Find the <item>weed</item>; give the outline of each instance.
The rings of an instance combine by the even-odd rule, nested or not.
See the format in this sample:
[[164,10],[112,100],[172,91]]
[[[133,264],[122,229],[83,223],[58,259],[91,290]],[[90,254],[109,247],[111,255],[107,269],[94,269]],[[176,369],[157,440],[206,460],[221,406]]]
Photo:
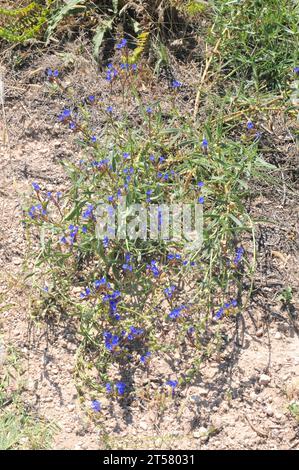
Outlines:
[[[201,127],[194,124],[191,114],[182,114],[179,109],[184,84],[176,80],[172,81],[165,100],[149,99],[143,93],[144,81],[141,62],[131,63],[130,58],[137,56],[129,50],[127,39],[121,39],[116,44],[115,62],[108,64],[105,75],[108,98],[104,100],[93,94],[64,108],[57,118],[61,125],[68,127],[85,155],[84,159],[63,162],[71,185],[65,193],[50,193],[36,181],[32,183],[33,196],[26,223],[40,238],[41,245],[38,253],[34,252],[36,273],[44,279],[39,286],[41,294],[35,313],[55,314],[50,305],[79,319],[79,330],[82,336],[82,356],[78,362],[77,375],[82,382],[81,391],[92,388],[94,397],[91,406],[95,415],[101,411],[100,395],[108,394],[112,400],[122,400],[138,392],[134,387],[134,376],[137,369],[149,371],[155,358],[187,349],[194,352],[186,370],[161,379],[159,395],[163,409],[164,397],[177,397],[177,390],[196,376],[202,360],[221,348],[222,335],[207,335],[207,325],[214,325],[241,311],[248,298],[255,265],[255,250],[250,239],[254,240],[254,226],[246,207],[249,195],[248,186],[249,181],[271,167],[259,155],[259,138],[243,122],[244,141],[234,141],[218,123],[213,124],[209,118]],[[161,234],[165,214],[161,215],[163,206],[174,206],[183,203],[203,207],[203,246],[191,249],[186,234],[177,240]],[[116,236],[109,224],[105,236],[98,234],[99,222],[104,216],[102,210],[106,202],[110,218],[114,218],[119,209],[128,220],[128,231],[122,236]],[[142,219],[145,227],[136,226],[132,205],[137,204],[140,212],[148,210],[153,202],[158,210],[157,238],[151,238],[147,219]],[[59,71],[47,70],[48,87],[65,90]],[[96,123],[101,120],[101,136],[97,135]],[[248,233],[246,246],[241,242]]]

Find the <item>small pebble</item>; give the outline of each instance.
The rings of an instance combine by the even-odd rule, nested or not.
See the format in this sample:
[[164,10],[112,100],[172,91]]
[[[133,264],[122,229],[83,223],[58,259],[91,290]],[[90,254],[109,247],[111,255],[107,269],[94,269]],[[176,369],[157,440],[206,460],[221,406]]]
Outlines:
[[268,385],[270,383],[271,379],[271,377],[265,374],[261,374],[259,381],[260,384],[263,385]]
[[196,438],[200,438],[207,437],[208,433],[208,429],[204,427],[200,427],[198,430],[193,432],[193,437]]

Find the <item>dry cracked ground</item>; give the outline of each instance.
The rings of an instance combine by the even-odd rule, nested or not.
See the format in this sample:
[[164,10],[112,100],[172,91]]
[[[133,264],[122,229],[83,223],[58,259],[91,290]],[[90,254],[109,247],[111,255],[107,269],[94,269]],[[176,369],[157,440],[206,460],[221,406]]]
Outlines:
[[[55,117],[63,106],[63,102],[54,102],[44,90],[44,71],[47,66],[61,66],[61,57],[51,55],[49,59],[37,60],[17,73],[2,67],[5,91],[5,100],[0,123],[1,151],[0,219],[1,303],[7,306],[1,313],[1,362],[3,367],[5,352],[11,346],[19,352],[23,370],[20,379],[23,385],[21,398],[27,407],[58,426],[51,447],[55,449],[153,448],[160,449],[299,449],[299,431],[298,422],[288,409],[291,402],[299,399],[298,270],[297,220],[298,208],[294,193],[285,190],[283,200],[275,194],[264,194],[255,200],[252,210],[258,214],[271,215],[276,224],[264,222],[258,228],[259,268],[256,281],[257,287],[251,304],[242,317],[226,320],[227,348],[220,358],[211,358],[203,367],[200,380],[186,388],[163,415],[150,404],[142,405],[133,401],[127,408],[116,405],[112,413],[98,427],[86,414],[77,394],[74,372],[79,341],[72,321],[50,324],[31,322],[30,317],[31,284],[24,280],[26,241],[26,231],[22,223],[23,198],[31,192],[31,181],[37,181],[51,190],[61,190],[66,183],[60,160],[72,157],[74,150],[69,134],[55,123]],[[76,70],[69,74],[68,79],[88,84],[97,77],[97,73],[83,57],[75,64]],[[293,286],[293,297],[291,307],[285,308],[278,295],[285,286]],[[296,164],[296,151],[288,146],[289,157]]]

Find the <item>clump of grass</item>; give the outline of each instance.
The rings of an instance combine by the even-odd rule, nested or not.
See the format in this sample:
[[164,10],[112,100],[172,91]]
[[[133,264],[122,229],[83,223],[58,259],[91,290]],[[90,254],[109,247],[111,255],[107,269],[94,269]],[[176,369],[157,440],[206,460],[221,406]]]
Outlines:
[[15,348],[9,347],[5,351],[5,357],[1,357],[0,390],[0,450],[32,449],[33,450],[50,448],[54,434],[57,430],[57,426],[44,418],[38,415],[35,411],[30,409],[23,400],[22,395],[23,390],[22,379],[22,371],[21,358],[18,352]]
[[233,3],[227,0],[215,1],[214,22],[210,35],[210,40],[214,43],[222,36],[221,44],[219,49],[220,55],[220,68],[226,79],[232,77],[246,81],[248,86],[252,85],[258,90],[265,88],[272,90],[281,88],[285,88],[285,84],[291,70],[298,64],[298,46],[299,42],[298,21],[299,10],[298,2],[285,0],[243,0]]

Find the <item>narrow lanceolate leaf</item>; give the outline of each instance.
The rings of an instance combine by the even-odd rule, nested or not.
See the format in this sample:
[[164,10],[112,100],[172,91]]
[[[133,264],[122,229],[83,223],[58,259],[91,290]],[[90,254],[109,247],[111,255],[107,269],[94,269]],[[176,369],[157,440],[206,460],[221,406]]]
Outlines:
[[84,11],[86,8],[85,4],[87,0],[69,0],[64,6],[58,9],[48,21],[48,26],[46,34],[46,42],[48,42],[53,33],[63,19],[68,16]]
[[93,43],[94,47],[93,52],[95,58],[98,59],[99,51],[99,50],[101,46],[105,35],[107,31],[111,29],[113,24],[114,18],[109,19],[111,20],[104,21],[99,25],[93,38]]
[[113,10],[116,15],[118,11],[118,0],[112,0]]

